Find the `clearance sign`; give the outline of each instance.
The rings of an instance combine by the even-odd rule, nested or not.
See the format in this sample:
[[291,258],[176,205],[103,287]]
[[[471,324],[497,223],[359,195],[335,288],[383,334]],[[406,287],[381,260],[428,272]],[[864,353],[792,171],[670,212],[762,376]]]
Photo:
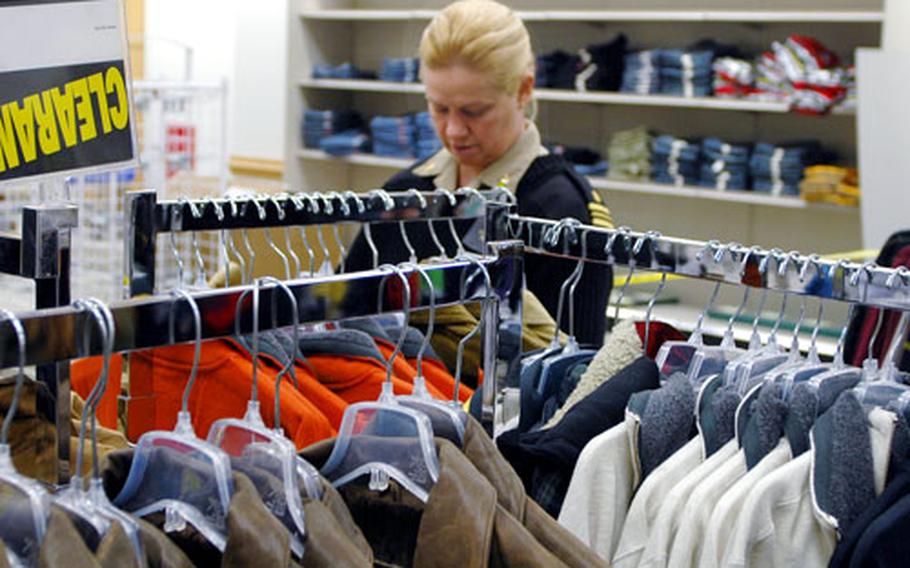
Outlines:
[[0,183],[39,176],[60,176],[78,171],[109,170],[136,165],[136,157],[125,30],[122,7],[118,0],[0,1]]

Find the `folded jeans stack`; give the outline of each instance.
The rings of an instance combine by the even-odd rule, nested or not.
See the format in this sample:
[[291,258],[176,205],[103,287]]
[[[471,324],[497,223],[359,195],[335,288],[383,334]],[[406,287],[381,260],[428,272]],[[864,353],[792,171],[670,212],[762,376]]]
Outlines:
[[753,181],[753,190],[768,193],[774,195],[799,195],[800,191],[799,184],[803,177],[804,170],[807,166],[816,164],[830,159],[817,143],[812,142],[788,145],[776,145],[765,143],[756,144],[750,161],[750,170]]
[[615,133],[611,138],[607,151],[607,157],[609,165],[608,178],[618,180],[632,181],[649,178],[651,173],[651,136],[646,127],[641,126],[636,128]]
[[331,110],[310,110],[305,111],[303,119],[302,130],[304,146],[308,148],[319,148],[322,139],[347,130],[362,127],[363,121],[361,117],[356,111],[348,110],[335,111]]
[[659,63],[661,50],[645,50],[627,54],[624,59],[624,69],[620,91],[639,94],[652,94],[660,92],[660,83],[661,77],[659,67]]
[[653,139],[651,144],[652,154],[652,179],[659,183],[678,185],[697,185],[700,179],[701,155],[701,147],[699,143],[678,138],[668,135],[662,135]]
[[350,62],[346,62],[336,66],[328,64],[315,64],[312,74],[313,78],[320,79],[376,79],[375,72],[359,69]]
[[417,159],[423,159],[433,155],[441,149],[442,145],[437,135],[431,118],[429,112],[420,112],[415,115],[416,133],[416,141],[415,145]]
[[382,64],[380,74],[380,79],[384,81],[410,83],[419,81],[419,60],[415,58],[384,58]]
[[701,146],[703,161],[701,168],[700,186],[722,190],[733,189],[744,190],[749,188],[749,162],[751,151],[749,145],[741,144],[730,144],[713,137],[704,139]]
[[402,158],[411,158],[415,157],[416,126],[414,116],[409,114],[400,116],[376,116],[369,122],[373,140],[373,151],[375,155]]
[[370,150],[370,136],[366,131],[360,128],[349,129],[333,135],[325,137],[321,140],[319,145],[321,149],[330,155],[339,157],[346,156],[356,153],[368,153]]
[[681,96],[689,98],[709,96],[713,90],[713,74],[712,63],[714,56],[713,51],[690,51],[674,49],[660,50],[659,62],[660,90],[662,94]]

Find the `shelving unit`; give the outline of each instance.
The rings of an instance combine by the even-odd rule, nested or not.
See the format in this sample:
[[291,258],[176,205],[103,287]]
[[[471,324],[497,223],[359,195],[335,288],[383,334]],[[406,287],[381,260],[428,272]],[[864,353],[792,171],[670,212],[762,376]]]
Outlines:
[[[371,80],[311,79],[314,64],[351,62],[362,69],[379,69],[384,57],[414,57],[425,23],[448,1],[438,0],[291,0],[288,13],[287,118],[286,178],[291,187],[371,189],[382,185],[394,172],[410,165],[410,161],[367,155],[333,158],[318,150],[302,148],[299,121],[304,109],[355,108],[366,117],[426,110],[422,85]],[[705,37],[740,47],[748,54],[755,54],[793,33],[811,35],[849,60],[857,47],[880,46],[884,18],[884,0],[609,0],[508,0],[528,24],[536,54],[561,49],[570,53],[589,45],[611,41],[619,32],[628,35],[630,49],[685,46]],[[657,132],[692,138],[715,136],[731,142],[763,141],[777,143],[815,138],[838,153],[847,166],[857,163],[856,112],[843,108],[821,118],[792,113],[787,103],[544,89],[535,89],[539,107],[536,121],[545,141],[592,148],[604,153],[613,133],[643,124]],[[593,177],[592,186],[601,193],[618,223],[701,239],[747,242],[823,253],[862,248],[858,209],[805,202],[796,198],[738,191],[719,191],[696,187],[670,187],[648,181],[628,182]],[[681,283],[683,304],[703,301],[703,289],[689,294]]]

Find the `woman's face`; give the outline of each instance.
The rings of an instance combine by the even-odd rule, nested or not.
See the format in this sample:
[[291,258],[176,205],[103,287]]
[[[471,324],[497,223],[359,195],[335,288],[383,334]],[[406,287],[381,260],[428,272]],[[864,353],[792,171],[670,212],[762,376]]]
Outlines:
[[486,75],[460,64],[438,69],[424,68],[423,75],[429,110],[438,135],[444,146],[456,159],[460,165],[481,170],[498,159],[513,145],[524,129],[524,108],[530,102],[533,86],[533,76],[529,74],[515,95],[509,95],[493,85]]

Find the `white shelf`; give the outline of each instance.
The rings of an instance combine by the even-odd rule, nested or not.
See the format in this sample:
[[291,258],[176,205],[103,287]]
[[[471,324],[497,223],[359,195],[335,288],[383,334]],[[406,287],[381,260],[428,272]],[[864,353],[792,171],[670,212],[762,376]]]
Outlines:
[[[822,209],[856,214],[856,208],[806,202],[796,197],[778,197],[754,192],[729,190],[723,192],[706,188],[692,187],[678,187],[646,182],[632,182],[611,180],[601,177],[588,177],[589,182],[596,189],[675,197],[682,197],[795,209]],[[410,167],[417,159],[392,158],[365,154],[356,154],[345,157],[335,157],[317,149],[301,149],[296,153],[300,159],[332,162],[363,166],[399,169]]]
[[[527,22],[593,21],[616,22],[697,22],[758,23],[790,22],[807,23],[882,23],[883,11],[754,11],[732,10],[701,11],[689,10],[556,10],[552,11],[518,11],[519,15]],[[394,21],[429,20],[436,14],[436,10],[401,10],[331,9],[327,10],[305,10],[300,12],[301,18],[311,20],[354,21]]]
[[858,208],[819,203],[808,202],[796,197],[784,196],[777,196],[749,191],[737,190],[718,191],[714,189],[689,186],[674,186],[644,181],[638,182],[614,180],[601,177],[588,177],[589,181],[595,189],[676,197],[698,198],[707,200],[796,209],[822,209],[857,214]]
[[[554,89],[535,89],[535,96],[538,101],[618,105],[667,107],[773,113],[790,113],[790,106],[786,103],[743,100],[708,97],[689,98],[677,96],[655,95],[642,95],[613,92],[582,92]],[[356,79],[303,79],[299,83],[302,88],[364,92],[410,94],[422,94],[424,90],[423,84]],[[846,115],[854,114],[855,110],[835,108],[833,114]]]
[[307,160],[313,160],[342,163],[347,164],[394,169],[403,169],[412,165],[417,159],[398,158],[394,158],[379,156],[368,154],[356,154],[345,157],[338,157],[332,156],[323,151],[314,149],[302,149],[298,151],[298,157]]

